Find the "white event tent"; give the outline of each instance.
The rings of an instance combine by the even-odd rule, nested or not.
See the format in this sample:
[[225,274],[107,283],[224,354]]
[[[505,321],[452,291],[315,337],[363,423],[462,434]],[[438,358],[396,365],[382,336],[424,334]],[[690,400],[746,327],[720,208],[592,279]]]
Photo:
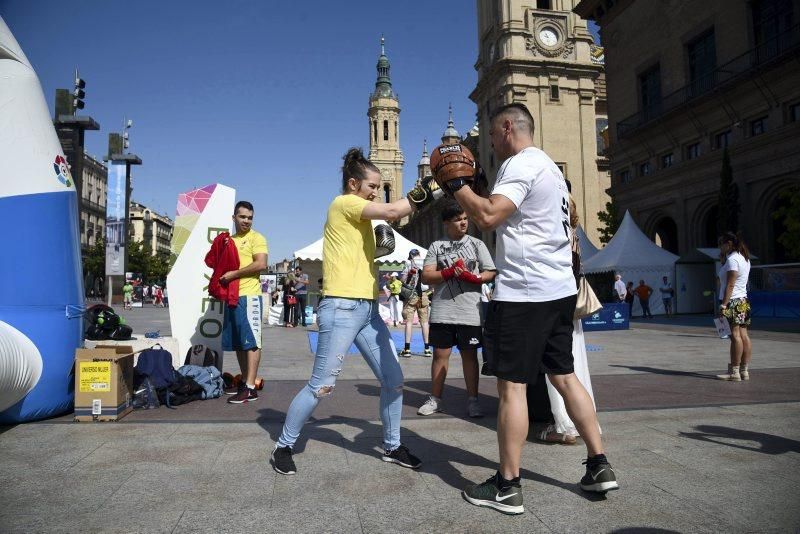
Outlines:
[[[612,271],[621,274],[625,282],[632,281],[635,288],[641,279],[654,290],[650,300],[650,311],[655,315],[665,313],[659,289],[662,282],[662,276],[668,276],[675,290],[674,267],[678,256],[656,245],[639,229],[629,212],[626,212],[620,227],[607,245],[590,258],[582,262],[584,274],[600,273]],[[634,301],[633,316],[641,315],[641,307],[637,297]]]
[[581,254],[581,259],[582,263],[593,257],[599,250],[590,240],[582,227],[583,226],[578,226],[577,230]]
[[[397,232],[393,230],[395,241],[395,249],[393,253],[375,260],[377,264],[397,263],[401,263],[407,260],[410,250],[415,249],[419,250],[421,260],[424,260],[428,250],[410,241]],[[322,261],[323,257],[323,237],[316,241],[294,252],[295,259],[303,261]],[[385,221],[375,220],[372,223],[374,227],[380,224],[387,224]]]

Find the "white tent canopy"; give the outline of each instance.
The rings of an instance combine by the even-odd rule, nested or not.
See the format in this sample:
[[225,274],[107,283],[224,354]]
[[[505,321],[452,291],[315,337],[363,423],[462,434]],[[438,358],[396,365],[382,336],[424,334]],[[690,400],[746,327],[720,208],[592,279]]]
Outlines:
[[577,231],[578,235],[581,254],[581,261],[582,263],[591,258],[598,252],[598,248],[593,244],[586,234],[582,227],[583,226],[578,226]]
[[[420,259],[424,260],[427,253],[426,249],[410,241],[397,232],[393,230],[395,241],[395,248],[393,254],[376,259],[375,262],[379,264],[392,263],[401,263],[408,259],[409,251],[415,248],[420,251]],[[314,261],[323,259],[323,237],[316,241],[294,252],[294,257],[299,260]],[[374,220],[372,223],[374,227],[380,224],[386,224],[386,221]]]
[[585,274],[612,271],[620,272],[631,271],[637,271],[654,272],[671,273],[678,256],[660,247],[651,241],[637,226],[629,212],[627,211],[617,232],[607,245],[591,258],[582,263]]
[[[667,276],[675,290],[674,297],[679,298],[674,275],[674,266],[678,256],[656,245],[639,229],[629,212],[626,212],[620,227],[607,245],[592,257],[582,262],[584,274],[600,273],[612,271],[621,274],[624,282],[632,281],[636,287],[641,279],[654,290],[649,301],[652,314],[664,314],[664,308],[659,289],[662,284],[662,276]],[[641,308],[638,297],[634,301],[633,316],[641,315]]]

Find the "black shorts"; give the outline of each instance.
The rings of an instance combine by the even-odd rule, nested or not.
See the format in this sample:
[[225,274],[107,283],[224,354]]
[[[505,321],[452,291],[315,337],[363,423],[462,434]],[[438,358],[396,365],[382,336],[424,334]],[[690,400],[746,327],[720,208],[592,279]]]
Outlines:
[[541,370],[553,374],[568,374],[574,372],[572,349],[573,319],[577,296],[573,295],[558,300],[545,302],[511,302],[491,301],[485,324],[483,352],[485,363],[482,372],[512,382],[534,384]]
[[473,350],[481,347],[483,335],[481,326],[462,325],[438,323],[430,323],[429,341],[431,345],[436,348],[451,348],[455,345],[460,350]]

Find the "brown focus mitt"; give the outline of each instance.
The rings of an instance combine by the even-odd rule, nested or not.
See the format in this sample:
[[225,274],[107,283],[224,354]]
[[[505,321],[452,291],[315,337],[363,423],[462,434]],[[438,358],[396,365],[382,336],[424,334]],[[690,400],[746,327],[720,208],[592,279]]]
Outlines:
[[476,161],[470,150],[462,144],[453,145],[439,145],[431,152],[430,163],[432,172],[435,180],[444,191],[451,194],[464,185],[471,185],[476,171]]

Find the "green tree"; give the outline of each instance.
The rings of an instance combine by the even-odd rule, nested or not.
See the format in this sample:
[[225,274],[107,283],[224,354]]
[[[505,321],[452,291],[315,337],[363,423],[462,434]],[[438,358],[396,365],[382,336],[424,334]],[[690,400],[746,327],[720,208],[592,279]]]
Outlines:
[[775,219],[781,221],[784,227],[784,231],[777,239],[780,244],[785,247],[787,256],[794,259],[800,258],[800,186],[794,186],[780,194],[780,198],[784,201],[781,206],[777,209],[773,215]]
[[170,269],[170,252],[158,251],[148,259],[148,271],[145,280],[150,281],[154,281],[160,283],[165,283],[167,275]]
[[84,275],[92,279],[105,276],[105,240],[102,238],[97,238],[95,245],[89,248],[85,257],[83,267]]
[[600,235],[600,242],[605,245],[611,240],[619,228],[622,221],[618,208],[612,197],[612,200],[606,203],[606,207],[605,211],[598,212],[598,217],[603,226],[598,228]]
[[150,246],[142,241],[137,241],[131,240],[126,244],[127,250],[126,272],[141,273],[144,280],[148,280],[148,275],[151,253]]
[[719,217],[717,223],[718,234],[720,235],[725,232],[730,231],[736,233],[739,229],[739,215],[740,209],[738,185],[734,182],[732,172],[728,150],[726,147],[723,151],[718,202],[719,208]]

